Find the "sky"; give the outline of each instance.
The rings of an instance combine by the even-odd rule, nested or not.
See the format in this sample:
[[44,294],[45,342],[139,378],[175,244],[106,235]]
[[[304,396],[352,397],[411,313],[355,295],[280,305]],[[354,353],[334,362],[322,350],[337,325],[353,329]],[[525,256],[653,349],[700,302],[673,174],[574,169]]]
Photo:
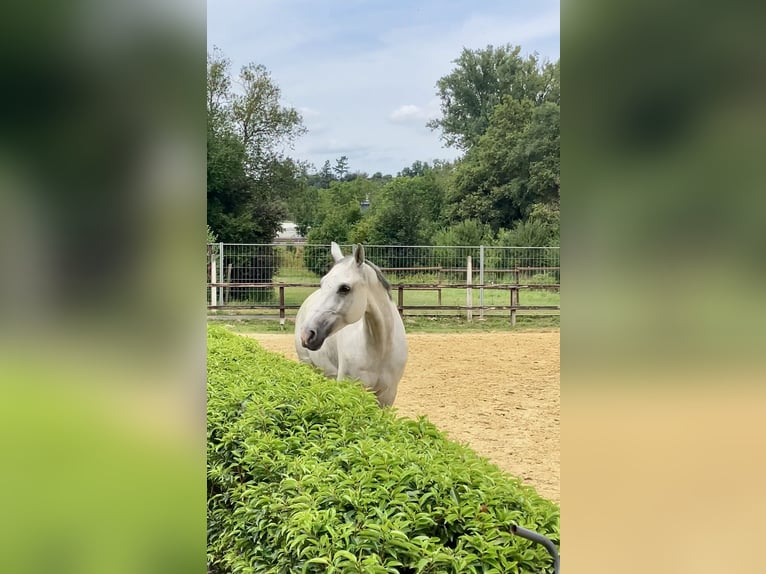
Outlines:
[[510,43],[521,46],[523,55],[537,52],[542,60],[559,60],[560,42],[560,8],[558,0],[208,0],[207,35],[208,51],[215,46],[232,62],[232,72],[249,63],[264,64],[281,90],[283,103],[300,110],[308,133],[300,137],[286,154],[296,159],[311,162],[318,170],[328,159],[333,165],[338,157],[347,155],[350,172],[395,174],[414,162],[456,158],[461,152],[443,146],[439,131],[425,127],[428,120],[441,115],[436,80],[454,70],[454,62],[464,47],[473,50]]

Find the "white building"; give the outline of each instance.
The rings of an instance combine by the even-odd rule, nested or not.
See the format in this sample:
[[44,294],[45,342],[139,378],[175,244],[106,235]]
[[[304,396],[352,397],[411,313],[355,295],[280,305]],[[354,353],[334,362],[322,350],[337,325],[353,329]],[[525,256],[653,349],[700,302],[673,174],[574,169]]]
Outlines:
[[305,243],[305,238],[299,234],[296,223],[287,221],[281,223],[281,230],[279,231],[274,239],[274,243]]

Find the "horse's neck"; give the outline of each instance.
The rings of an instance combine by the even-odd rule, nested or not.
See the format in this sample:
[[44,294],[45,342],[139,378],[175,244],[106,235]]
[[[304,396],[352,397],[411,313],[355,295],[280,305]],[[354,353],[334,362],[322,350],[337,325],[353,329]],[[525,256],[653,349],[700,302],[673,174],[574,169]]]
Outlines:
[[374,346],[380,351],[387,352],[391,337],[392,329],[392,317],[390,312],[388,296],[385,289],[377,282],[377,278],[374,278],[374,282],[370,287],[370,293],[368,294],[367,305],[364,317],[365,334],[368,339],[368,343]]

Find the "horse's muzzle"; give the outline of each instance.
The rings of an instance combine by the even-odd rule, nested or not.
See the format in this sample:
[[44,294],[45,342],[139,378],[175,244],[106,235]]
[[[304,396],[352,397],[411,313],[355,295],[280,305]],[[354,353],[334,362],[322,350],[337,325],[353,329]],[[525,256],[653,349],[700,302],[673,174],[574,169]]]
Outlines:
[[324,341],[324,338],[320,338],[315,330],[311,329],[308,330],[304,329],[301,332],[301,343],[303,347],[308,349],[314,351],[318,350],[322,345]]

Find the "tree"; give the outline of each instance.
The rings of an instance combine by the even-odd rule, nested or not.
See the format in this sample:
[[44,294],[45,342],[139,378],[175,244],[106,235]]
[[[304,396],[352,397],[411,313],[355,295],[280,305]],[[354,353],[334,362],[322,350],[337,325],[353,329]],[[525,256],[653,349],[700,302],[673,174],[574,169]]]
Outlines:
[[230,63],[218,50],[208,55],[207,68],[207,189],[208,225],[222,242],[269,242],[274,236],[285,213],[284,203],[296,181],[299,170],[296,163],[282,155],[281,149],[305,131],[298,112],[279,103],[280,91],[263,66],[252,64],[243,67],[238,77],[239,91],[235,92],[230,74]]
[[455,61],[456,68],[437,82],[438,94],[441,100],[442,117],[430,121],[426,124],[433,129],[441,129],[445,145],[467,150],[474,146],[487,129],[495,107],[508,97],[518,100],[529,100],[537,104],[544,102],[560,102],[560,83],[559,64],[540,64],[536,53],[525,58],[520,57],[520,47],[508,45],[496,47],[490,46],[481,50],[464,50]]
[[[286,213],[285,204],[297,183],[299,165],[281,153],[281,149],[304,131],[299,113],[279,103],[280,91],[263,66],[249,64],[241,69],[237,82],[239,90],[235,91],[229,69],[231,63],[216,50],[207,60],[207,222],[209,230],[222,242],[250,243],[270,243]],[[270,283],[275,269],[275,259],[268,249],[254,255],[234,255],[227,259],[232,265],[231,282]],[[234,290],[229,295],[264,299],[272,295],[272,289]]]
[[434,235],[433,239],[434,245],[449,246],[475,246],[492,243],[493,239],[492,232],[489,226],[480,222],[475,219],[467,219],[440,230]]
[[424,175],[428,171],[432,169],[428,162],[424,162],[417,160],[411,164],[411,166],[403,168],[399,173],[398,176],[403,177],[414,177]]
[[331,164],[329,160],[326,160],[321,171],[319,173],[319,187],[324,188],[329,188],[331,182],[335,180]]
[[[513,247],[547,247],[559,245],[559,215],[558,204],[535,204],[528,218],[514,223],[511,229],[502,229],[498,232],[495,244],[500,246]],[[559,265],[559,258],[557,253],[552,250],[543,250],[532,252],[526,249],[505,250],[500,253],[500,259],[497,264],[502,268],[547,266],[554,267]],[[560,274],[552,272],[551,278],[555,281],[559,280]]]
[[309,244],[304,250],[304,260],[307,268],[320,275],[325,273],[328,269],[327,264],[331,261],[325,257],[327,251],[324,247],[316,248],[312,245],[326,245],[333,241],[343,244],[348,242],[355,227],[363,218],[360,202],[369,196],[374,198],[377,185],[365,178],[356,178],[350,181],[340,182],[333,181],[328,189],[315,189],[316,194],[314,223],[306,236]]
[[527,99],[517,100],[509,97],[494,110],[487,130],[456,168],[447,197],[447,215],[453,221],[474,218],[491,225],[494,230],[511,227],[516,221],[527,217],[535,203],[547,204],[558,202],[560,195],[560,166],[559,105],[551,102],[539,104]]
[[336,161],[335,167],[333,169],[337,180],[343,180],[348,172],[348,157],[344,155],[339,158]]
[[429,243],[433,234],[441,219],[441,212],[443,201],[443,192],[436,178],[430,174],[416,177],[399,177],[394,179],[380,190],[376,200],[371,207],[370,215],[369,242],[377,244],[420,245]]

